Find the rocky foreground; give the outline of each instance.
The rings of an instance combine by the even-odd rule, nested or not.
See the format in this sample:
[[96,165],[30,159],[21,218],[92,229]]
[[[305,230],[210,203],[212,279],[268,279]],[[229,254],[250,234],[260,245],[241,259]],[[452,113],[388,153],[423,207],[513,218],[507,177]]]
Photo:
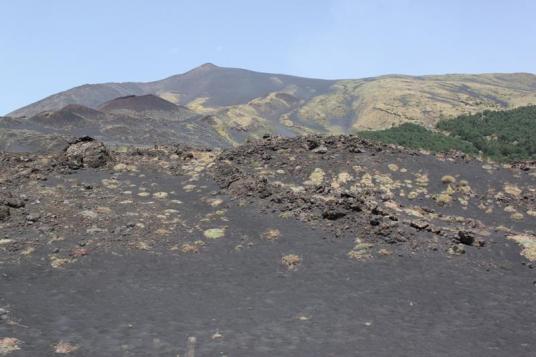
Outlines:
[[110,356],[184,355],[188,337],[197,337],[197,355],[256,356],[351,356],[355,355],[468,356],[530,356],[536,354],[536,262],[536,165],[532,163],[501,164],[480,161],[457,153],[437,155],[367,142],[353,136],[282,138],[267,136],[262,140],[224,151],[193,149],[179,145],[114,151],[88,137],[71,142],[61,154],[0,154],[0,355],[29,356],[61,354]]

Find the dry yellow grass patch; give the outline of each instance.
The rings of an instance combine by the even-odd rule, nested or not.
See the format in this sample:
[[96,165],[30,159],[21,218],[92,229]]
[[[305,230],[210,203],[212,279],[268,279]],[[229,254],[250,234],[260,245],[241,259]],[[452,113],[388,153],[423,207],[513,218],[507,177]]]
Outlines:
[[4,338],[0,338],[0,355],[6,355],[14,351],[20,350],[19,344],[20,342],[18,339],[10,337],[6,337]]
[[301,263],[302,259],[297,255],[293,254],[289,254],[282,257],[281,262],[283,265],[287,267],[287,269],[292,270],[296,269]]
[[452,184],[456,182],[456,178],[450,175],[446,175],[442,177],[441,180],[443,184]]
[[347,254],[351,259],[356,260],[366,260],[371,258],[372,256],[370,254],[370,250],[374,245],[370,243],[366,243],[364,242],[359,238],[358,237],[355,241],[356,244],[351,251],[350,250]]
[[379,256],[380,255],[385,256],[390,256],[394,253],[391,251],[383,248],[378,251]]
[[147,243],[143,241],[139,241],[134,244],[135,249],[144,250],[148,251],[151,250],[151,246]]
[[522,191],[518,186],[511,184],[505,184],[504,187],[504,192],[514,197],[518,197],[521,195]]
[[265,231],[262,235],[262,238],[266,239],[271,241],[279,239],[281,234],[279,229],[272,228],[274,229],[269,229]]
[[215,208],[216,207],[220,206],[223,202],[223,200],[221,199],[208,199],[207,202],[210,206]]
[[50,259],[50,263],[53,268],[61,268],[74,261],[73,259],[59,258],[61,257],[54,256],[50,256],[49,259]]
[[76,346],[67,342],[63,341],[61,341],[54,347],[55,353],[62,354],[67,354],[75,351],[78,350],[78,346]]
[[218,239],[224,236],[225,234],[225,227],[223,228],[214,228],[208,229],[204,231],[204,235],[206,238],[213,239]]
[[452,197],[447,193],[442,193],[440,194],[435,196],[434,198],[438,204],[443,205],[450,203],[452,201]]
[[166,192],[155,192],[157,193],[153,193],[153,197],[157,198],[158,199],[164,199],[168,197],[168,193]]
[[309,177],[309,181],[306,181],[305,184],[311,184],[316,186],[322,184],[324,180],[325,174],[324,170],[323,170],[320,168],[315,168],[313,172],[311,173]]
[[521,255],[525,256],[528,260],[532,261],[536,261],[536,236],[527,234],[521,234],[515,235],[508,236],[508,239],[513,240],[523,247],[522,248]]
[[331,187],[334,189],[338,189],[342,186],[349,182],[351,179],[352,181],[352,176],[347,172],[342,172],[338,174],[336,178],[333,179],[331,183]]
[[511,215],[511,219],[518,221],[520,221],[524,219],[524,215],[522,213],[516,212]]
[[199,241],[199,240],[192,243],[186,243],[182,244],[179,250],[183,253],[198,253],[200,248],[206,244],[202,241]]
[[394,172],[399,171],[399,166],[393,163],[392,163],[388,165],[389,170],[393,171]]
[[183,190],[186,192],[190,192],[193,191],[196,187],[196,185],[190,184],[183,186]]

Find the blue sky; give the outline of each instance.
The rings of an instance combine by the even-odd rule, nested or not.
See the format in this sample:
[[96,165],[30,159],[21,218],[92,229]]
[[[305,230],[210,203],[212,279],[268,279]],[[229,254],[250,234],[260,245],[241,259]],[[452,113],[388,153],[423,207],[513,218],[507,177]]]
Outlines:
[[397,0],[306,0],[272,0],[268,1],[238,0],[150,0],[22,0],[10,1],[0,1],[0,113],[5,113],[51,94],[80,84],[110,81],[149,81],[180,73],[206,62],[233,67],[322,78],[355,78],[392,73],[417,74],[505,72],[536,72],[536,1],[530,0]]

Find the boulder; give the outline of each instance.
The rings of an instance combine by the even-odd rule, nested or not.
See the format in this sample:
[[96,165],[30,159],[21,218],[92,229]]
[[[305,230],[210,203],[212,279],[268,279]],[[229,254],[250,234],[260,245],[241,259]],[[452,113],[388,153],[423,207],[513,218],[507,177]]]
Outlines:
[[459,231],[458,233],[457,240],[461,243],[467,245],[471,245],[475,242],[475,238],[473,234],[471,232],[465,231]]
[[104,166],[111,160],[111,156],[105,146],[100,142],[96,141],[90,137],[82,137],[71,143],[65,151],[65,158],[68,166],[73,169],[78,169],[84,167],[96,168]]

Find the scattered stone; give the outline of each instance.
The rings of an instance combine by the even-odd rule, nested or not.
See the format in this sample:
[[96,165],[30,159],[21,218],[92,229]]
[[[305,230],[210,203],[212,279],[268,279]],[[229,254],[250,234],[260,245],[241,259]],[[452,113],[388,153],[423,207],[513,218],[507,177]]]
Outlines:
[[318,147],[321,144],[316,140],[310,139],[306,139],[304,145],[302,146],[308,150],[312,150]]
[[461,243],[465,245],[473,245],[474,241],[475,243],[475,238],[473,234],[471,232],[465,231],[459,231],[458,233],[457,240]]
[[369,222],[371,226],[378,226],[380,225],[382,221],[381,218],[377,217],[373,218],[369,221]]
[[223,335],[221,333],[217,332],[213,334],[211,338],[212,340],[216,340],[224,338],[223,337]]
[[324,154],[328,152],[328,150],[326,146],[322,145],[312,150],[313,153],[322,154]]
[[17,209],[25,206],[25,202],[21,199],[13,196],[12,194],[8,193],[0,193],[0,206],[4,205],[8,207]]
[[10,209],[6,206],[0,205],[0,222],[5,221],[10,217]]
[[31,213],[26,216],[26,220],[29,222],[36,222],[40,220],[41,216],[39,213]]
[[322,213],[322,217],[325,219],[332,220],[337,220],[346,216],[346,212],[343,211],[343,210],[336,208],[330,208]]
[[0,321],[4,321],[8,320],[8,311],[6,309],[2,308],[0,308]]
[[84,210],[79,213],[80,215],[81,216],[85,218],[94,219],[98,218],[98,214],[96,212],[89,210]]
[[418,230],[423,230],[429,227],[430,224],[428,222],[422,221],[411,221],[410,224],[410,226]]

